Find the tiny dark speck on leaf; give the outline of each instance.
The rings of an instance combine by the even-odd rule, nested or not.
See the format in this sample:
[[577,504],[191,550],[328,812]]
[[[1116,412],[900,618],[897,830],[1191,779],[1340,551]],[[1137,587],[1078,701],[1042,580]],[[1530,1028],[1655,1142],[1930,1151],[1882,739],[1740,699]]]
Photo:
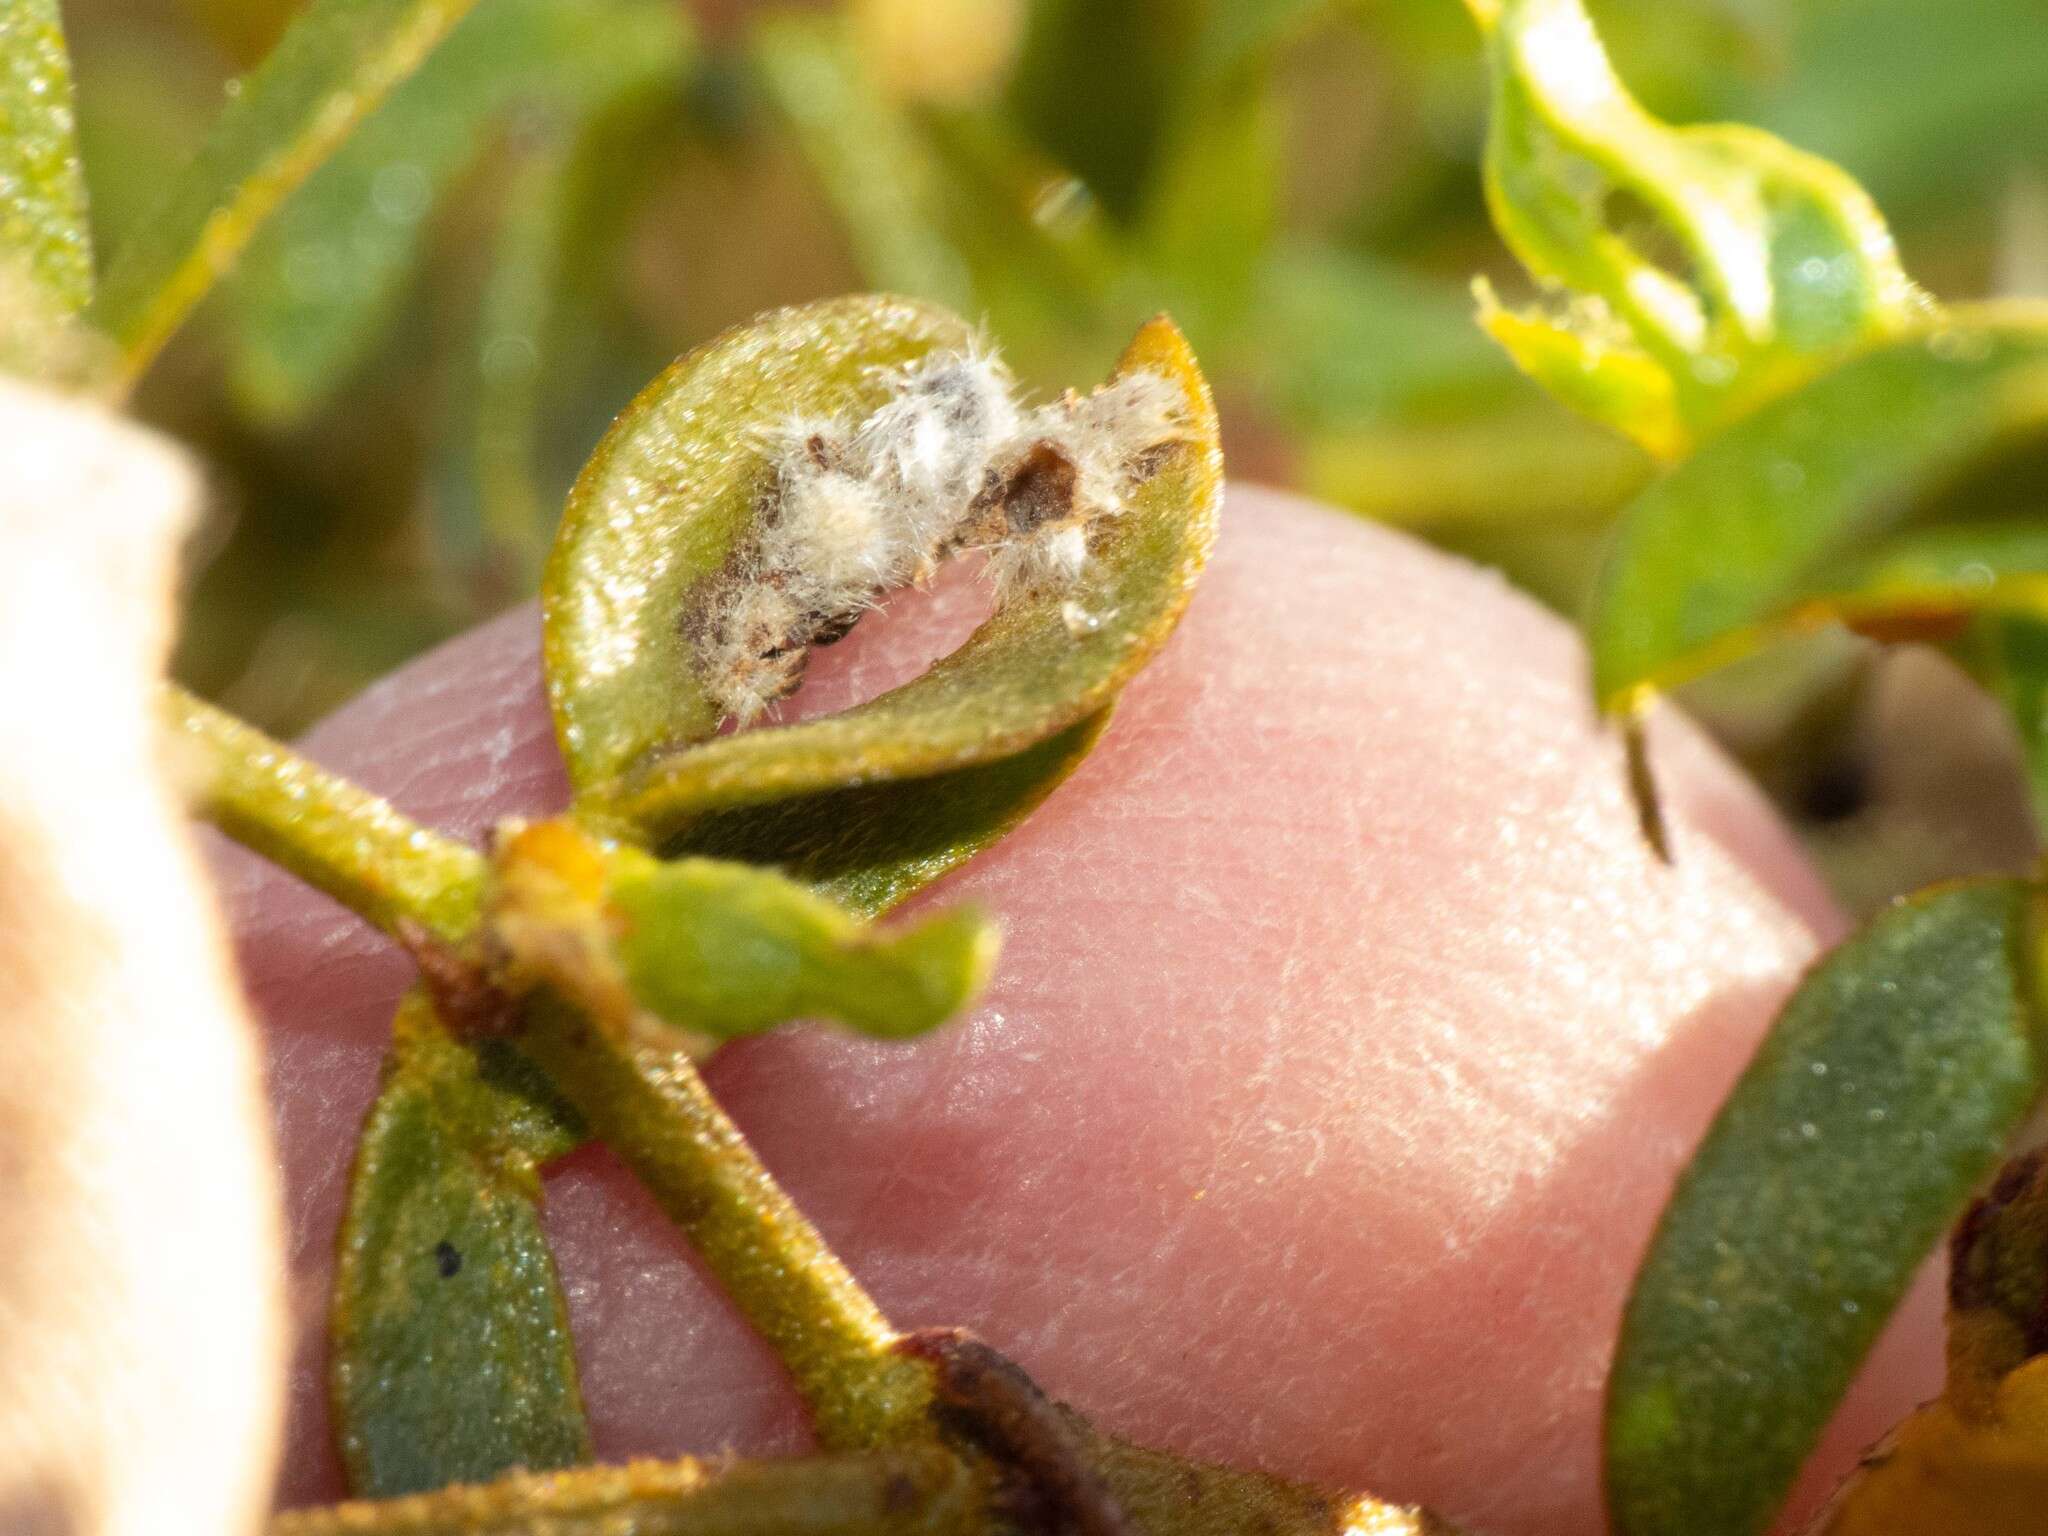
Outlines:
[[438,1273],[442,1279],[451,1278],[460,1271],[463,1262],[462,1253],[447,1241],[442,1239],[434,1248],[434,1257]]

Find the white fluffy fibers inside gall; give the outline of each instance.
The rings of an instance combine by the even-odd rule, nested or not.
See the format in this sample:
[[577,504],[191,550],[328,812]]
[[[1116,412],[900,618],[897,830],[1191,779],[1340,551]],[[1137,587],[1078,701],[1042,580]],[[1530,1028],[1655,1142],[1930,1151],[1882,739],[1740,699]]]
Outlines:
[[1087,567],[1090,525],[1119,513],[1154,449],[1185,434],[1183,395],[1173,381],[1146,371],[1125,374],[1096,392],[1026,409],[994,352],[977,348],[926,358],[889,375],[892,397],[862,420],[792,418],[769,435],[766,449],[774,474],[760,533],[735,561],[700,636],[700,656],[717,703],[744,725],[796,688],[809,647],[842,634],[885,591],[929,579],[946,556],[967,547],[986,549],[1001,600],[1074,583]]

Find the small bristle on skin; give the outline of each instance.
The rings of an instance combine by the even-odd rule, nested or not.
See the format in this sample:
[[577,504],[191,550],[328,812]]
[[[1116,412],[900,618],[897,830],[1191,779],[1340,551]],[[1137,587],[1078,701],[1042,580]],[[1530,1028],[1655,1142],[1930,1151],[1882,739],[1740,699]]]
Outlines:
[[892,397],[862,420],[794,417],[764,435],[775,504],[714,605],[700,640],[700,656],[716,701],[741,724],[748,724],[798,686],[810,646],[842,633],[886,591],[929,580],[945,557],[966,547],[985,549],[1000,603],[1029,592],[1070,587],[1087,567],[1089,526],[1118,512],[1150,451],[1185,434],[1185,396],[1171,380],[1149,371],[1129,372],[1093,393],[1026,408],[996,353],[977,347],[927,358],[888,375]]

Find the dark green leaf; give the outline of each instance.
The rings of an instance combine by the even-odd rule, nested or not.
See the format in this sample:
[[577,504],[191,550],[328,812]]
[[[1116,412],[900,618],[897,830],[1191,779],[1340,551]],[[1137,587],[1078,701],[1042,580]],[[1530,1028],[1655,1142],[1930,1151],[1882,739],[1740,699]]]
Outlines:
[[359,1496],[382,1497],[486,1480],[516,1468],[543,1470],[588,1460],[590,1449],[563,1298],[539,1214],[539,1166],[575,1146],[583,1131],[537,1071],[501,1040],[470,1051],[447,1035],[423,994],[415,991],[400,1006],[386,1078],[359,1141],[341,1240],[332,1303],[332,1393],[351,1490]]
[[191,164],[176,178],[156,212],[115,255],[95,306],[94,317],[122,349],[128,376],[139,375],[201,297],[230,269],[264,220],[323,163],[468,11],[476,0],[310,0],[269,57],[235,85],[228,105]]
[[[2048,311],[2014,306],[1956,310],[1942,323],[1874,349],[1757,411],[1710,442],[1626,509],[1588,621],[1597,691],[1606,707],[1617,707],[1639,686],[1664,686],[1707,671],[1785,630],[1841,618],[1870,626],[2039,603],[2039,566],[2000,570],[1990,563],[2004,555],[2025,561],[2036,546],[2011,533],[1948,548],[1909,522],[1917,502],[2007,440],[2048,425]],[[1885,536],[1903,529],[1912,535],[1894,550]]]
[[2039,943],[2032,892],[2017,881],[1995,881],[1940,889],[1892,908],[1819,964],[1789,1001],[1681,1178],[1634,1284],[1609,1389],[1606,1476],[1611,1509],[1623,1536],[1749,1536],[1763,1529],[1878,1331],[1942,1231],[2024,1121],[2042,1086],[2042,1043],[2030,999]]
[[526,106],[545,116],[564,115],[683,70],[690,48],[681,10],[665,0],[494,0],[460,22],[444,43],[278,212],[247,250],[235,288],[239,314],[233,381],[245,405],[264,420],[290,421],[307,411],[357,362],[391,318],[446,185],[472,162],[511,108]]
[[1083,759],[1109,721],[1106,710],[1030,748],[994,762],[928,778],[845,788],[763,805],[710,814],[690,824],[674,851],[779,867],[851,911],[870,917],[881,915],[997,841],[1034,810]]
[[[0,250],[25,270],[0,273],[0,282],[32,282],[49,308],[67,315],[84,307],[92,294],[93,262],[84,185],[77,149],[70,63],[55,0],[11,0],[0,18]],[[0,290],[0,334],[11,328],[8,314],[24,299]]]

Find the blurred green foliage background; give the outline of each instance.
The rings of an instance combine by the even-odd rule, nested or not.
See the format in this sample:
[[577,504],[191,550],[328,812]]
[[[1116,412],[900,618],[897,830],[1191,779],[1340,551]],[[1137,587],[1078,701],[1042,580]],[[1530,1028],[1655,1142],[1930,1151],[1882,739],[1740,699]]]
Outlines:
[[[437,53],[288,204],[145,386],[138,408],[209,456],[219,511],[195,554],[179,674],[266,727],[294,730],[403,659],[529,593],[566,485],[610,416],[669,358],[761,308],[869,286],[916,292],[980,317],[1023,376],[1049,388],[1095,380],[1142,316],[1172,309],[1218,384],[1232,474],[1300,488],[1484,561],[1566,612],[1578,602],[1609,518],[1649,474],[1634,449],[1569,415],[1521,378],[1471,323],[1470,279],[1484,272],[1509,296],[1528,288],[1489,230],[1477,175],[1486,97],[1475,33],[1458,0],[858,0],[834,6],[667,0],[484,0]],[[1661,116],[1750,120],[1844,164],[1886,208],[1915,276],[1946,298],[2048,290],[2048,0],[1592,0],[1622,74]],[[1824,636],[1795,656],[1739,669],[1689,699],[1787,806],[1851,903],[2024,857],[2033,839],[2003,725],[1939,664]],[[99,249],[114,250],[292,11],[284,0],[69,0],[82,133]]]

